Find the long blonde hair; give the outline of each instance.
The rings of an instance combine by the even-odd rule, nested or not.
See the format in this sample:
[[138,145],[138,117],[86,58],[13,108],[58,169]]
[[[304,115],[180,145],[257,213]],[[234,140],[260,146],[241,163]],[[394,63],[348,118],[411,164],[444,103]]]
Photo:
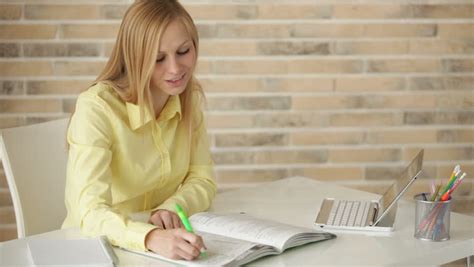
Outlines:
[[[181,4],[176,0],[136,0],[127,10],[121,23],[116,41],[109,59],[101,73],[93,83],[104,83],[112,87],[124,101],[139,105],[141,118],[143,123],[145,109],[154,114],[153,105],[150,88],[150,82],[154,68],[159,48],[161,37],[166,27],[174,20],[181,20],[191,38],[195,48],[197,61],[199,40],[196,27],[191,17]],[[186,88],[180,95],[183,117],[191,131],[191,121],[190,116],[193,92],[197,92],[203,97],[202,88],[193,74]]]

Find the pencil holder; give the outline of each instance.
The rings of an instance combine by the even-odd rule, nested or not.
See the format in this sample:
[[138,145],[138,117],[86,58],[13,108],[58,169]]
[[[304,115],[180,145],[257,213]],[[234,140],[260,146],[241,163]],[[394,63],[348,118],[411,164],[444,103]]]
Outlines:
[[450,222],[451,202],[451,198],[445,201],[430,201],[426,199],[429,194],[425,193],[423,194],[419,194],[414,197],[416,205],[415,220],[415,232],[414,237],[421,240],[432,241],[444,241],[450,239]]

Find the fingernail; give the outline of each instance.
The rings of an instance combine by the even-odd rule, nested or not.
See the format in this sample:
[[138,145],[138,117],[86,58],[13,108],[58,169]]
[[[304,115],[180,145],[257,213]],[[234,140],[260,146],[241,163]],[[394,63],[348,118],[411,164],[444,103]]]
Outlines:
[[204,247],[200,249],[200,256],[203,257],[207,257],[207,251]]

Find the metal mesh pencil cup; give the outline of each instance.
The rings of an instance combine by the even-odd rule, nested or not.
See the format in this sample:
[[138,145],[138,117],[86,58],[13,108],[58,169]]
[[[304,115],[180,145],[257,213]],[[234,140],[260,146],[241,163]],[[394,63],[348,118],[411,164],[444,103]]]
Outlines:
[[429,198],[429,194],[425,193],[426,194],[419,194],[414,197],[416,206],[415,219],[415,232],[414,237],[421,240],[432,241],[442,241],[449,240],[450,236],[450,222],[451,202],[451,198],[445,201],[433,201],[425,200],[425,196]]

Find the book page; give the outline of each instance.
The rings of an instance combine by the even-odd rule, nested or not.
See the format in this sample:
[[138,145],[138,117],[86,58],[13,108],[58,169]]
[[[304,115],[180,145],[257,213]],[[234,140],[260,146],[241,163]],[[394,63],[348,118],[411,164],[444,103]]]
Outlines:
[[315,233],[310,229],[303,228],[256,218],[243,214],[236,214],[222,215],[204,212],[205,213],[198,213],[190,217],[191,223],[195,229],[201,232],[207,232],[225,236],[274,247],[281,252],[285,248],[285,243],[293,237],[300,235],[304,236],[304,233],[311,233],[307,238],[313,238]]
[[253,258],[251,254],[258,251],[261,247],[257,244],[245,241],[212,234],[209,233],[197,232],[204,240],[207,248],[207,256],[201,256],[197,259],[192,261],[178,260],[174,260],[166,258],[158,254],[151,252],[142,252],[132,251],[132,252],[151,257],[163,260],[188,266],[214,266],[235,265],[239,265],[240,261],[245,259],[249,256]]

